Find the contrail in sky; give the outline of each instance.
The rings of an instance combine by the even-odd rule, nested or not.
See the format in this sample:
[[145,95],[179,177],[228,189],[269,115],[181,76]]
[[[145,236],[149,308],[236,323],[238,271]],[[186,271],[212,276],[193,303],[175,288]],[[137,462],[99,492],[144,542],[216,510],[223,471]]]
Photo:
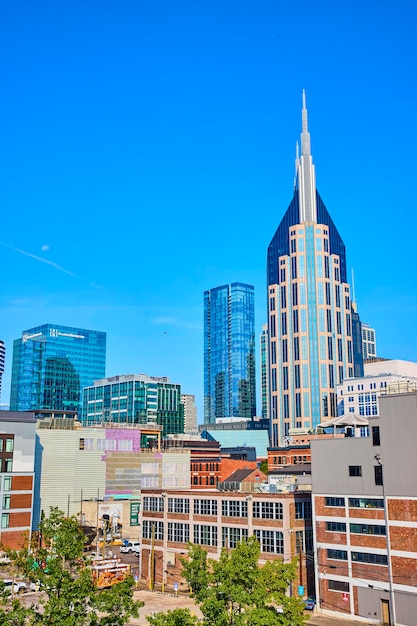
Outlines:
[[65,273],[71,276],[83,280],[79,276],[72,272],[66,269],[54,262],[38,256],[23,250],[10,245],[5,242],[1,241],[0,240],[0,244],[14,251],[26,256],[34,259],[41,262],[49,265],[60,271]]

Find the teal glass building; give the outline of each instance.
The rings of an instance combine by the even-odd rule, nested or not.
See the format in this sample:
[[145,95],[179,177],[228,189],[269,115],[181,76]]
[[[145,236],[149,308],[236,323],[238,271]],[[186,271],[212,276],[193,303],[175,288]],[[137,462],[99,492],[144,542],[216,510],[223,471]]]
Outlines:
[[256,414],[255,365],[255,354],[254,339],[255,333],[254,286],[236,282],[211,289],[204,293],[204,423],[214,423],[217,418],[243,418],[252,419]]
[[270,243],[267,254],[268,356],[269,365],[270,429],[271,446],[284,445],[288,436],[308,433],[320,423],[337,415],[336,386],[346,378],[363,375],[363,361],[361,353],[361,324],[352,299],[347,277],[345,245],[316,188],[315,171],[311,154],[305,97],[303,92],[301,152],[296,154],[296,178],[293,198]]
[[104,332],[57,325],[45,324],[23,331],[21,338],[14,341],[13,350],[10,409],[14,411],[43,410],[61,412],[80,412],[83,388],[92,384],[94,380],[101,378],[105,375],[106,349],[106,333]]
[[111,377],[95,381],[93,385],[86,387],[83,392],[83,405],[81,421],[86,426],[109,424],[124,426],[157,424],[163,427],[162,435],[184,433],[184,406],[181,402],[181,386],[172,382],[166,377],[154,377],[143,374],[131,374]]

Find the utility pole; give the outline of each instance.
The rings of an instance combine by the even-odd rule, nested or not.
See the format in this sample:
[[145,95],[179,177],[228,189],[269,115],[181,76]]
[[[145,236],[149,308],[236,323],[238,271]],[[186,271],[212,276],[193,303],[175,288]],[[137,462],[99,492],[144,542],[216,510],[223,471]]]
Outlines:
[[381,468],[381,474],[382,492],[384,507],[384,516],[386,531],[386,545],[387,553],[388,575],[389,588],[390,604],[389,608],[390,616],[390,626],[396,626],[396,617],[395,600],[393,584],[393,577],[391,556],[390,535],[389,524],[388,505],[385,492],[384,481],[383,465],[380,454],[377,454],[373,457]]

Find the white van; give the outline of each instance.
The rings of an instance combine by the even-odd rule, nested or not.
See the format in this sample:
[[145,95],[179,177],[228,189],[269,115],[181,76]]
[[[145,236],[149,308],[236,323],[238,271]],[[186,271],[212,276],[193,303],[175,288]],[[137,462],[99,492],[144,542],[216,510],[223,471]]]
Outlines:
[[130,542],[130,541],[120,547],[120,552],[123,553],[127,553],[132,554],[130,553],[135,553],[139,554],[140,552],[140,543],[138,542]]

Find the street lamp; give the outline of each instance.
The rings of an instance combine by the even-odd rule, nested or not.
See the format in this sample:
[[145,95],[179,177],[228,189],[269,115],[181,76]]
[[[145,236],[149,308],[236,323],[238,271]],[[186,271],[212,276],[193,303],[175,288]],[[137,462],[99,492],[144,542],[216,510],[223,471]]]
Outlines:
[[394,594],[391,555],[390,536],[389,523],[388,508],[384,485],[383,465],[380,454],[376,454],[374,457],[375,460],[381,468],[381,480],[382,492],[384,507],[384,516],[386,531],[386,544],[387,554],[388,576],[389,585],[390,607],[390,620],[391,626],[395,626],[396,622],[395,597]]

